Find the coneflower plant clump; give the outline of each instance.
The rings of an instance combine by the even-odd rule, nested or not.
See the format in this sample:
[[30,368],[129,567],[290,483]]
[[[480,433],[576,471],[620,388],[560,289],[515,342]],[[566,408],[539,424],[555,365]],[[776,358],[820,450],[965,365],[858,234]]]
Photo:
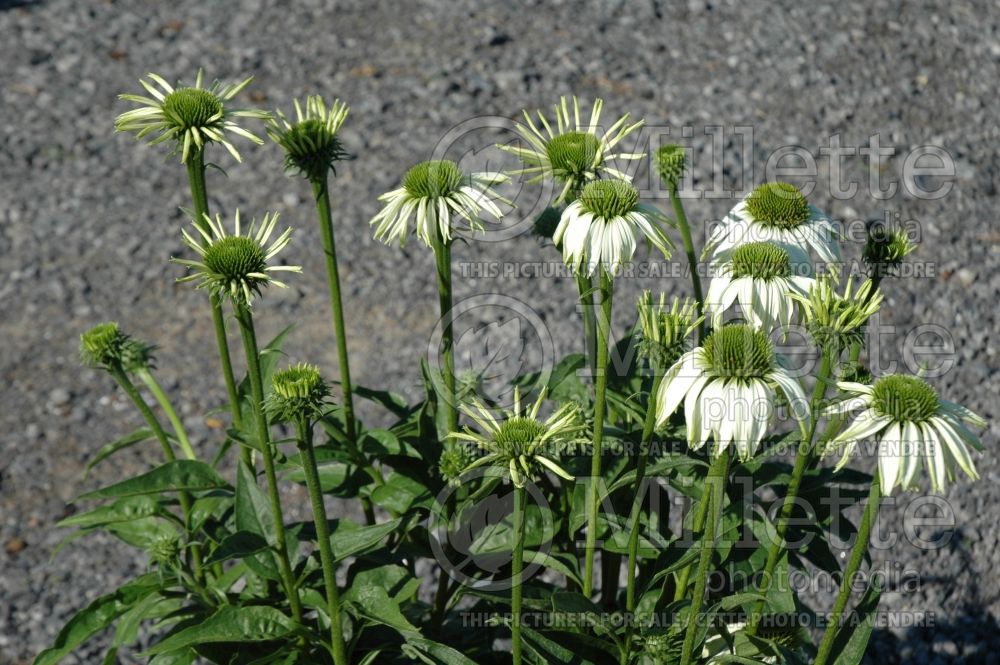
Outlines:
[[[723,215],[699,253],[683,206],[689,148],[667,144],[643,153],[638,131],[645,121],[604,111],[605,101],[563,97],[548,111],[523,112],[516,144],[501,146],[520,162],[511,172],[467,172],[456,162],[438,159],[408,164],[392,176],[399,185],[369,202],[371,234],[391,253],[415,235],[434,258],[434,271],[407,274],[436,287],[440,345],[413,364],[424,380],[415,400],[353,383],[335,234],[361,223],[333,209],[338,178],[356,160],[374,160],[344,139],[348,103],[318,94],[290,102],[291,113],[233,107],[252,79],[206,85],[200,72],[189,86],[150,73],[113,126],[181,157],[192,205],[179,235],[174,278],[206,293],[218,350],[226,428],[194,444],[157,374],[156,346],[107,321],[82,332],[78,350],[83,365],[110,378],[139,415],[141,426],[94,452],[86,471],[127,449],[141,450],[146,469],[77,497],[77,511],[61,522],[69,541],[99,530],[144,553],[146,563],[134,578],[81,607],[35,664],[53,665],[104,632],[104,663],[221,664],[657,665],[703,663],[859,664],[877,617],[881,588],[873,583],[851,601],[883,497],[975,479],[985,419],[947,398],[945,385],[919,370],[880,373],[868,366],[870,328],[916,245],[900,230],[873,226],[859,249],[864,269],[843,277],[841,235],[836,224],[793,183],[760,182]],[[482,376],[456,372],[452,254],[477,241],[487,225],[524,222],[541,242],[554,244],[570,274],[565,296],[579,313],[579,347],[543,371],[531,367],[511,381],[509,409],[484,393]],[[288,186],[312,188],[316,222],[298,218],[282,229],[277,213],[212,215],[208,191],[226,199],[225,181],[205,167],[219,146],[238,160],[265,158],[236,151],[235,136],[259,146],[262,128],[281,151],[272,168],[289,173]],[[269,342],[258,338],[258,320],[283,323],[271,302],[308,264],[309,252],[324,258],[329,300],[306,304],[331,313],[330,339],[308,340],[337,350],[336,380],[321,365],[282,356],[287,331]],[[616,282],[637,256],[672,262],[673,247],[682,247],[690,280],[667,278],[632,302],[614,300]],[[841,583],[832,607],[817,607],[789,583],[792,571],[820,571]],[[641,159],[664,186],[664,201],[650,201],[630,175]],[[511,180],[540,188],[543,207],[519,215]],[[323,247],[297,245],[292,226],[317,222]],[[864,505],[855,526],[844,528],[850,507],[833,495]],[[857,533],[846,554],[835,551],[844,533]]]

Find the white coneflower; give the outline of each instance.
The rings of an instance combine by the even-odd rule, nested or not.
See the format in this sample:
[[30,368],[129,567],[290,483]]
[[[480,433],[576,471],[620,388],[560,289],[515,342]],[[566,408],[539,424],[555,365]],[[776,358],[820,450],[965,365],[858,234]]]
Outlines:
[[793,185],[783,182],[772,182],[760,185],[732,209],[713,232],[705,246],[704,255],[708,257],[714,254],[716,260],[725,260],[734,249],[743,244],[762,241],[797,248],[807,255],[811,247],[823,262],[832,263],[839,261],[840,255],[837,232],[831,220],[816,208],[808,203],[804,195]]
[[119,99],[138,103],[144,106],[118,115],[115,124],[116,131],[126,132],[134,131],[139,139],[155,132],[160,132],[150,143],[155,144],[175,140],[181,155],[181,161],[186,163],[193,147],[200,150],[207,142],[221,143],[239,163],[241,156],[225,135],[230,132],[244,137],[260,145],[264,141],[236,124],[234,118],[268,119],[271,115],[266,111],[227,108],[226,104],[250,83],[253,77],[223,87],[217,80],[208,88],[203,87],[203,72],[199,70],[193,87],[173,87],[157,74],[147,74],[151,81],[139,80],[151,97],[131,94],[120,94]]
[[466,176],[453,161],[435,160],[420,163],[411,168],[404,176],[401,187],[381,195],[378,199],[386,205],[369,223],[375,227],[374,237],[387,243],[397,240],[402,246],[408,237],[410,219],[415,218],[416,234],[428,247],[435,247],[437,236],[448,242],[454,233],[453,221],[456,217],[464,219],[472,231],[482,230],[481,215],[484,210],[499,221],[503,213],[495,201],[511,205],[509,201],[494,191],[493,186],[507,181],[509,177],[500,173],[476,173]]
[[[772,243],[754,242],[739,246],[734,250],[729,260],[719,266],[710,283],[705,304],[706,315],[713,318],[713,328],[721,327],[724,312],[737,302],[744,319],[768,333],[777,328],[786,329],[791,323],[794,311],[794,302],[788,294],[805,294],[813,282],[812,278],[794,274],[793,267],[808,261],[808,257],[793,248],[786,249]],[[792,262],[791,255],[796,255],[796,260]]]
[[912,376],[889,375],[879,378],[872,386],[856,383],[841,382],[836,385],[848,395],[848,399],[827,409],[828,414],[841,413],[858,408],[863,409],[846,429],[828,443],[829,449],[845,446],[837,470],[845,466],[860,440],[873,439],[878,443],[878,465],[882,493],[888,495],[897,484],[905,488],[912,487],[922,462],[926,466],[934,491],[943,491],[948,481],[954,481],[956,465],[972,479],[979,479],[969,449],[984,450],[978,438],[964,423],[981,428],[986,427],[986,421],[965,407],[940,399],[934,389],[924,380]]
[[571,108],[568,97],[562,97],[559,104],[554,105],[555,128],[541,111],[537,111],[537,124],[527,111],[522,112],[526,123],[516,123],[516,128],[528,147],[499,145],[500,149],[515,155],[525,167],[511,172],[512,175],[528,175],[530,184],[550,177],[564,185],[555,202],[562,202],[571,191],[580,189],[587,183],[603,175],[631,182],[631,177],[613,166],[615,160],[637,160],[643,157],[645,153],[612,152],[622,140],[642,125],[644,121],[628,124],[630,114],[625,114],[605,131],[599,124],[603,100],[595,99],[588,122],[582,122],[579,100],[574,95]]
[[519,390],[515,388],[513,410],[503,410],[500,420],[496,419],[490,409],[477,399],[473,400],[472,407],[462,405],[462,411],[478,425],[482,432],[476,432],[467,427],[461,432],[452,432],[452,438],[473,443],[487,454],[468,465],[466,472],[484,465],[493,465],[505,470],[516,487],[523,487],[527,479],[534,477],[540,471],[546,469],[567,480],[573,480],[573,476],[557,464],[559,448],[575,442],[577,436],[585,427],[580,418],[577,405],[565,404],[543,421],[538,418],[538,413],[545,396],[545,390],[527,412],[522,412]]
[[668,258],[673,245],[660,227],[663,218],[655,208],[638,203],[638,191],[629,183],[619,180],[596,180],[585,186],[579,198],[565,209],[553,238],[557,246],[561,246],[565,263],[576,270],[592,275],[601,267],[611,276],[618,268],[632,259],[639,233],[646,238]]
[[297,100],[293,100],[295,111],[295,122],[290,121],[280,109],[266,127],[268,135],[284,149],[286,170],[299,172],[311,180],[325,178],[328,170],[335,172],[335,164],[348,156],[342,145],[338,133],[349,113],[349,106],[337,99],[328,107],[321,96],[308,96],[304,106]]
[[777,400],[776,388],[783,393],[795,417],[801,421],[808,415],[808,403],[799,382],[778,363],[772,344],[764,332],[745,324],[734,324],[717,329],[705,339],[703,345],[684,354],[665,374],[657,396],[657,424],[661,426],[684,401],[688,445],[692,450],[700,449],[711,437],[716,442],[712,453],[716,458],[734,443],[741,459],[746,460],[754,455],[773,417]]
[[227,234],[220,215],[213,219],[206,215],[204,219],[207,228],[192,224],[204,242],[199,241],[185,229],[182,233],[186,244],[200,256],[201,261],[173,258],[174,262],[189,267],[193,273],[177,281],[182,282],[200,280],[198,287],[250,304],[254,294],[259,295],[262,288],[272,284],[285,289],[287,285],[273,278],[271,273],[280,271],[301,272],[301,267],[282,265],[271,266],[267,263],[288,244],[292,230],[288,228],[268,246],[268,242],[277,224],[279,214],[266,214],[258,228],[254,219],[243,235],[241,227],[240,214],[237,209],[233,235]]

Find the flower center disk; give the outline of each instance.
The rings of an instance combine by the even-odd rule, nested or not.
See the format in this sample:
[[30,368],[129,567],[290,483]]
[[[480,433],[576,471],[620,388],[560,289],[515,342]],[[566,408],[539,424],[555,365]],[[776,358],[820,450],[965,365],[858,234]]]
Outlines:
[[587,132],[568,132],[554,137],[546,144],[546,153],[554,173],[578,177],[593,168],[600,152],[600,140],[592,134]]
[[458,166],[450,160],[436,160],[419,163],[408,170],[403,179],[403,186],[412,197],[419,198],[432,198],[448,196],[457,190],[460,186],[464,177]]
[[764,377],[772,370],[774,358],[773,346],[765,333],[744,324],[737,324],[723,327],[713,332],[704,342],[703,349],[713,374],[717,377],[747,379]]
[[783,182],[774,182],[761,185],[754,190],[747,199],[746,204],[747,209],[754,220],[762,224],[782,229],[793,229],[806,222],[810,217],[810,210],[805,197],[794,185]]
[[207,126],[223,112],[223,107],[221,101],[209,91],[197,88],[181,88],[167,95],[163,103],[163,114],[179,129],[183,130]]
[[734,278],[747,277],[763,280],[770,280],[776,278],[787,277],[791,275],[790,257],[787,251],[776,245],[765,242],[753,242],[742,245],[734,251],[731,261],[732,274]]
[[231,280],[236,279],[243,279],[252,273],[262,273],[266,268],[266,260],[264,251],[260,245],[252,239],[244,236],[228,236],[209,245],[205,251],[204,264],[213,272]]
[[633,210],[638,202],[638,191],[628,183],[618,180],[596,180],[585,186],[580,196],[580,200],[584,209],[599,218],[608,219],[621,217]]
[[499,452],[510,457],[517,457],[523,454],[545,434],[545,426],[530,417],[517,416],[508,419],[501,424],[494,437],[494,442]]
[[892,375],[878,379],[873,387],[873,406],[880,413],[898,422],[922,422],[933,416],[938,410],[938,397],[936,391],[926,382],[915,377]]

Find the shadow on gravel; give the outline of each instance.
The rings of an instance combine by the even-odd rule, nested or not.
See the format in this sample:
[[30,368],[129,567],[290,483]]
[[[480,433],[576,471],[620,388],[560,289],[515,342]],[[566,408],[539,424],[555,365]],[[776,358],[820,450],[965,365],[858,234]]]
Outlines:
[[[991,611],[1000,598],[1000,594],[985,598],[982,591],[989,586],[976,579],[985,573],[976,570],[973,558],[965,544],[961,529],[957,529],[948,546],[962,560],[962,570],[925,577],[922,583],[946,590],[960,589],[968,595],[956,604],[956,608],[945,615],[935,614],[932,624],[908,628],[902,638],[888,629],[879,629],[874,633],[865,662],[880,665],[894,663],[918,665],[944,663],[960,663],[970,665],[994,665],[1000,662],[1000,623]],[[972,577],[962,583],[959,578]]]
[[40,0],[0,0],[0,11],[4,11],[12,9],[22,8],[40,4]]

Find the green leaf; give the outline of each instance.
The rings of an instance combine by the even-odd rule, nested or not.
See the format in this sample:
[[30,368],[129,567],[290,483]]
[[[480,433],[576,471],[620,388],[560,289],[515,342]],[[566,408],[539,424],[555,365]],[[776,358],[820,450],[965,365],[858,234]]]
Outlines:
[[378,505],[396,514],[404,514],[413,507],[425,507],[433,501],[433,496],[430,490],[419,481],[413,478],[394,471],[383,485],[377,487],[372,493],[372,500]]
[[348,589],[343,596],[345,601],[352,602],[362,589],[369,586],[375,586],[386,590],[395,601],[400,602],[412,597],[415,591],[419,588],[421,580],[412,576],[405,567],[394,564],[390,564],[360,571],[355,574]]
[[227,484],[212,467],[201,462],[189,460],[178,460],[164,464],[149,472],[107,487],[80,495],[79,500],[115,498],[180,491],[206,491],[215,489],[228,488]]
[[158,500],[149,496],[138,496],[120,499],[112,504],[99,507],[93,510],[71,516],[57,523],[57,527],[74,527],[87,528],[128,521],[156,515],[162,515],[164,512]]
[[[351,481],[356,467],[346,462],[334,459],[318,459],[317,468],[322,494],[334,494],[338,496],[356,496],[356,489]],[[287,480],[305,485],[305,473],[300,464],[282,476]],[[323,448],[317,448],[317,452],[323,450]]]
[[213,615],[200,622],[178,631],[147,650],[143,655],[150,656],[204,644],[228,642],[260,642],[276,640],[286,637],[295,630],[296,624],[288,617],[276,608],[264,606],[236,607],[231,606],[223,606]]
[[[559,361],[548,376],[544,386],[548,389],[547,398],[557,402],[570,402],[585,404],[589,401],[589,391],[578,373],[586,366],[586,355],[579,353],[574,353],[568,355]],[[515,378],[514,383],[522,388],[529,389],[535,388],[544,377],[539,372],[531,372]]]
[[294,327],[294,325],[290,325],[283,330],[269,343],[259,352],[260,369],[264,386],[269,388],[272,384],[271,380],[275,371],[282,352],[282,348],[285,340]]
[[[255,475],[242,461],[238,467],[235,506],[235,521],[237,530],[261,536],[267,543],[273,543],[275,538],[273,518],[270,503],[258,486]],[[276,580],[280,579],[273,552],[263,552],[246,558],[247,565],[257,574],[268,579]]]
[[355,385],[352,392],[357,395],[375,402],[384,407],[398,417],[405,417],[409,411],[409,407],[405,398],[395,393],[388,391],[384,391],[371,389],[361,386]]
[[[667,453],[646,468],[645,477],[650,480],[680,467],[705,466],[703,462],[681,453]],[[634,486],[637,474],[635,468],[621,475],[608,489],[607,494],[601,497],[601,501],[607,496],[625,487],[630,487]]]
[[52,647],[41,652],[34,661],[34,665],[55,665],[94,635],[106,628],[134,605],[159,589],[155,575],[145,575],[123,586],[114,592],[99,598],[71,618],[58,634]]
[[417,631],[416,627],[411,624],[402,613],[399,602],[395,599],[389,596],[388,592],[383,587],[372,585],[365,585],[356,589],[350,597],[352,602],[357,606],[361,614],[370,621],[391,627],[402,632],[409,631]]
[[158,593],[154,593],[144,598],[125,613],[117,622],[115,629],[115,637],[113,643],[115,647],[134,644],[139,639],[139,632],[142,622],[154,618],[162,618],[180,609],[184,602],[178,598],[165,598]]
[[331,533],[330,541],[336,561],[365,552],[378,546],[384,538],[396,530],[401,523],[401,519],[396,519],[383,523],[362,527],[348,520],[336,520]]
[[528,550],[524,552],[524,561],[525,565],[534,564],[542,566],[554,571],[562,574],[574,582],[581,587],[583,586],[579,571],[574,568],[573,563],[567,563],[575,557],[567,556],[565,562],[559,559],[556,554]]
[[476,663],[449,646],[427,639],[415,633],[403,633],[408,645],[433,658],[432,662],[436,662],[446,665],[477,665]]
[[116,523],[108,526],[107,530],[125,543],[138,548],[147,549],[159,541],[169,539],[176,540],[180,538],[180,534],[174,522],[154,516],[125,522]]
[[882,589],[876,584],[868,587],[864,596],[853,611],[846,618],[845,622],[838,631],[832,650],[833,657],[831,662],[841,665],[859,665],[865,655],[877,615]]
[[269,546],[267,541],[262,535],[246,531],[240,531],[228,535],[212,553],[204,565],[209,565],[231,559],[242,559],[266,550]]
[[148,440],[153,437],[152,431],[148,427],[143,427],[136,430],[130,434],[108,443],[101,447],[97,453],[87,464],[85,468],[84,478],[86,479],[92,469],[99,463],[118,452],[131,446],[142,442]]
[[364,432],[359,443],[364,453],[378,458],[386,456],[401,456],[422,459],[420,451],[399,437],[391,431],[382,429],[375,429]]
[[159,654],[148,661],[148,665],[191,665],[195,662],[196,654],[192,649],[184,648],[172,652]]
[[522,626],[523,645],[530,660],[541,665],[549,665],[553,663],[560,663],[584,665],[592,662],[574,653],[569,649],[539,632],[526,626]]

